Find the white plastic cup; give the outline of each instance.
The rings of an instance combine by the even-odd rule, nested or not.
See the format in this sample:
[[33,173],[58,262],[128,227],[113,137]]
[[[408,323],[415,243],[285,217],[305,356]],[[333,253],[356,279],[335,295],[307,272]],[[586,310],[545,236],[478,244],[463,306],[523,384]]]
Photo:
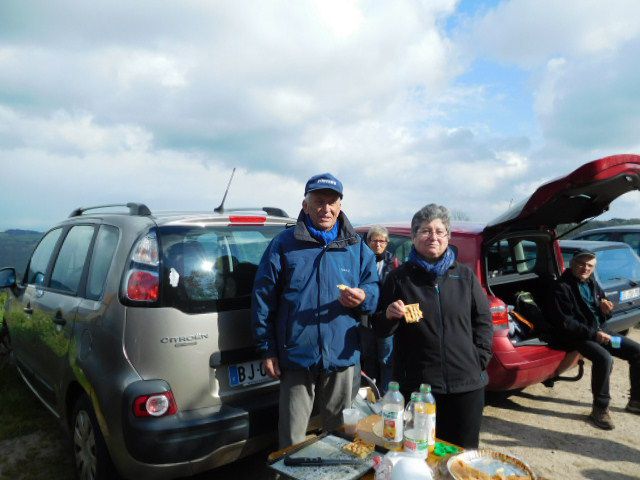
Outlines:
[[355,408],[348,408],[342,410],[345,433],[350,434],[355,434],[356,432],[358,422],[360,418],[360,411]]

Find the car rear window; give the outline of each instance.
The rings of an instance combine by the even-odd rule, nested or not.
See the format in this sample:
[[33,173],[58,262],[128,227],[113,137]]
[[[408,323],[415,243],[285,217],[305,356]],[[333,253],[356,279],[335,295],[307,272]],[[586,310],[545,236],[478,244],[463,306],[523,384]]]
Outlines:
[[610,285],[620,284],[620,280],[627,280],[638,281],[640,278],[640,260],[631,249],[623,248],[611,249],[596,251],[596,275],[602,287],[606,288]]
[[497,280],[529,275],[545,273],[548,269],[547,240],[543,238],[511,238],[509,239],[503,239],[489,245],[486,252],[487,271],[489,279],[495,279]]
[[205,227],[167,226],[159,229],[159,239],[162,256],[162,292],[161,305],[171,306],[185,312],[209,312],[249,308],[254,278],[260,260],[270,241],[283,230],[284,226],[257,226],[217,227]]

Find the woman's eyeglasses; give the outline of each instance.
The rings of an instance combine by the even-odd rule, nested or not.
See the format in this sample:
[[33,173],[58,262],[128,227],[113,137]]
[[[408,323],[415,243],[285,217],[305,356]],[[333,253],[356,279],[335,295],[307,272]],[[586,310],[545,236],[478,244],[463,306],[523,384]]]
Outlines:
[[445,230],[428,230],[424,229],[426,230],[418,230],[417,233],[418,236],[426,238],[430,238],[431,237],[440,239],[446,237],[449,233]]

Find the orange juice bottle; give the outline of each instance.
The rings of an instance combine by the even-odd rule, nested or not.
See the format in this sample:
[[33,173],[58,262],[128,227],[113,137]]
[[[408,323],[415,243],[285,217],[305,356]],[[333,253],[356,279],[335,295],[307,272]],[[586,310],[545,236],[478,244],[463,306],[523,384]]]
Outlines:
[[428,384],[421,384],[420,391],[424,396],[424,398],[427,416],[427,437],[428,451],[431,452],[435,449],[436,415],[436,403],[432,393],[431,392],[431,386]]
[[388,389],[382,400],[382,405],[383,436],[386,441],[395,443],[402,442],[403,436],[404,396],[399,392],[399,384],[396,382],[389,382]]

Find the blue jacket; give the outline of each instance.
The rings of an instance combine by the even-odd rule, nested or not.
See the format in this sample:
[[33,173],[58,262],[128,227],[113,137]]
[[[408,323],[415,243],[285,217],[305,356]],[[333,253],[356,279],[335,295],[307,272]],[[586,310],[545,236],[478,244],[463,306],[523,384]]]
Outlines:
[[[357,328],[360,315],[375,312],[379,295],[378,276],[374,254],[357,234],[344,214],[339,215],[340,228],[337,239],[326,246],[311,236],[304,222],[304,215],[302,211],[295,227],[286,230],[273,239],[262,257],[255,279],[252,300],[252,316],[253,328],[258,347],[263,358],[278,357],[282,369],[307,369],[320,368],[326,371],[336,370],[353,365],[358,362],[360,357]],[[339,284],[362,288],[366,294],[365,301],[356,309],[347,309],[339,303]]]

